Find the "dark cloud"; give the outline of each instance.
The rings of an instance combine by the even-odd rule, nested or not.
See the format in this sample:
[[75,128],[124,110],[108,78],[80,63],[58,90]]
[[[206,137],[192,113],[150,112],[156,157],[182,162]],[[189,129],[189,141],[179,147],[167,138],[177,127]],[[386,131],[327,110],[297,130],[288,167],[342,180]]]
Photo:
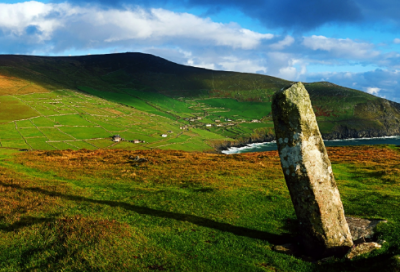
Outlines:
[[[207,9],[206,15],[220,12],[228,8],[232,8],[238,10],[247,16],[256,19],[263,25],[269,28],[277,28],[286,31],[304,32],[315,29],[324,25],[337,24],[337,25],[358,23],[363,24],[372,24],[378,22],[385,22],[391,24],[395,27],[400,25],[400,6],[397,0],[307,0],[305,1],[297,0],[229,0],[154,0],[150,1],[146,0],[70,0],[68,1],[82,6],[82,3],[99,5],[112,7],[139,6],[145,8],[168,8],[179,7],[179,9],[185,8],[194,8],[198,7]],[[64,2],[64,0],[53,0],[53,2]]]
[[359,21],[363,18],[359,5],[353,0],[310,0],[306,1],[292,0],[249,0],[245,1],[241,0],[187,0],[183,1],[171,0],[156,0],[152,1],[138,0],[133,1],[115,0],[70,0],[69,2],[80,4],[83,2],[116,7],[122,7],[126,5],[148,7],[171,7],[175,6],[192,8],[193,7],[199,7],[208,9],[208,14],[217,13],[227,8],[234,8],[242,12],[246,15],[258,20],[267,27],[272,28],[280,28],[286,30],[305,31],[313,29],[328,23],[351,22]]
[[310,0],[306,1],[292,0],[282,0],[278,1],[272,0],[255,0],[249,1],[233,0],[229,1],[223,0],[218,1],[206,0],[188,0],[188,4],[199,6],[213,6],[217,5],[221,7],[228,6],[237,8],[245,14],[258,20],[267,27],[279,28],[291,30],[303,31],[310,30],[325,24],[335,22],[353,22],[361,19],[362,17],[360,10],[353,0]]

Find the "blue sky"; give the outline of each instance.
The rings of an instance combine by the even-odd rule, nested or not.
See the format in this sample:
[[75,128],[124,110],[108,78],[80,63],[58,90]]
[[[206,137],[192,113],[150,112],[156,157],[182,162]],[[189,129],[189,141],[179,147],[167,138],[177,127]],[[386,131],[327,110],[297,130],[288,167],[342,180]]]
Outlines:
[[374,94],[400,103],[400,15],[400,4],[395,0],[227,0],[156,0],[152,1],[100,0],[55,0],[22,2],[12,0],[0,1],[0,54],[21,54],[53,56],[99,54],[122,52],[143,52],[157,55],[178,63],[213,69],[265,74],[291,80],[308,82],[317,81],[328,81]]

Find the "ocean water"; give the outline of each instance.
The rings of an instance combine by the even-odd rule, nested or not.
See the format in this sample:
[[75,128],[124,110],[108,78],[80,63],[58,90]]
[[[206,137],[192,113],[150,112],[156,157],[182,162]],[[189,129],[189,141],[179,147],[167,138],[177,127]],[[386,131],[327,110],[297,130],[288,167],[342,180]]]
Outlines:
[[[392,136],[388,137],[366,138],[357,138],[341,140],[328,140],[324,141],[326,147],[333,146],[351,146],[368,145],[389,144],[400,145],[400,136]],[[257,143],[250,144],[246,146],[238,148],[234,147],[230,148],[227,150],[222,151],[222,153],[227,154],[234,154],[250,152],[255,152],[270,151],[277,150],[277,146],[275,141],[271,142]]]

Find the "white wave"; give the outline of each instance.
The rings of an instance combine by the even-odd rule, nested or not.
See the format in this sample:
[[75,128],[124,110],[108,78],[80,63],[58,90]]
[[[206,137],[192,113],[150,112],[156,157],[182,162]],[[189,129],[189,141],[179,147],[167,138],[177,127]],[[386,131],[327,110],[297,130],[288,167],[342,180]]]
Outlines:
[[[242,147],[231,147],[226,150],[221,151],[221,153],[226,154],[237,154],[245,152],[249,152],[249,150],[251,150],[255,152],[260,149],[273,145],[277,142],[276,141],[272,141],[270,142],[252,143]],[[325,143],[334,142],[350,142],[363,141],[376,140],[383,139],[381,140],[390,139],[396,139],[400,140],[400,136],[384,136],[380,137],[358,138],[339,139],[329,140],[324,140]]]
[[257,149],[261,149],[267,146],[268,146],[272,145],[276,143],[276,141],[272,141],[270,142],[252,143],[242,147],[231,147],[226,150],[221,151],[221,153],[226,154],[234,154],[243,153],[243,151]]
[[340,139],[328,140],[324,140],[324,142],[328,142],[341,141],[345,142],[346,141],[356,141],[367,140],[384,139],[400,139],[400,136],[380,136],[382,137],[378,137],[360,138],[354,138]]

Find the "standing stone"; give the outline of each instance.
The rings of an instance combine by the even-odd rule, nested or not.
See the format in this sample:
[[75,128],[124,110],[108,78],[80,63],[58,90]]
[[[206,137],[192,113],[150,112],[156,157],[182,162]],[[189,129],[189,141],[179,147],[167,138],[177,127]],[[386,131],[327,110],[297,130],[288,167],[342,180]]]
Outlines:
[[273,95],[272,110],[276,137],[282,168],[299,223],[299,235],[301,245],[307,253],[315,256],[344,255],[353,244],[352,237],[344,215],[344,211],[339,192],[333,174],[331,166],[316,120],[312,107],[309,95],[303,84],[299,82],[287,89],[279,91]]

